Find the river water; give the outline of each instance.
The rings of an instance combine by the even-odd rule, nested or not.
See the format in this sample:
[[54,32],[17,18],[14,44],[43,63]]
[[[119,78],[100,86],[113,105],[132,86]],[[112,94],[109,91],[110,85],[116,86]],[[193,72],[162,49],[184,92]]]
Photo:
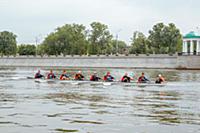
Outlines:
[[[37,68],[0,68],[0,132],[3,133],[49,133],[69,132],[92,133],[176,133],[200,133],[200,71],[188,71],[166,70],[143,70],[121,69],[81,69],[86,77],[94,71],[96,71],[102,76],[105,71],[111,71],[116,78],[116,79],[120,79],[124,72],[128,72],[132,75],[138,76],[141,72],[145,72],[147,76],[153,81],[155,76],[160,73],[164,74],[168,82],[166,86],[143,86],[119,84],[109,86],[84,84],[85,85],[75,85],[55,83],[35,83],[34,80],[26,79],[27,76],[32,76],[37,70]],[[72,76],[77,69],[66,69]],[[42,73],[46,74],[49,69],[41,68]],[[57,75],[61,73],[61,70],[54,71]]]

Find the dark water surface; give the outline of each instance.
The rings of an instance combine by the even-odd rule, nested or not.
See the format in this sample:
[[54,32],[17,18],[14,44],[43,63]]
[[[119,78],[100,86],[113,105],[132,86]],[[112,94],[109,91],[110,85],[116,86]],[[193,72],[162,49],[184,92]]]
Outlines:
[[[142,71],[146,72],[147,76],[153,81],[158,73],[163,73],[169,82],[164,86],[147,86],[139,87],[139,86],[119,84],[108,86],[99,85],[93,86],[89,84],[79,85],[75,85],[55,83],[35,83],[34,80],[26,79],[27,76],[33,75],[37,68],[14,68],[10,69],[0,68],[0,133],[26,133],[69,132],[92,133],[175,133],[196,133],[200,132],[200,71],[186,71],[166,70],[142,70],[120,69],[109,69],[118,79],[127,71],[133,75],[138,76]],[[96,69],[82,69],[86,77]],[[101,76],[105,73],[106,69],[97,69]],[[73,75],[76,70],[74,69],[67,70]],[[46,69],[42,68],[42,73],[47,73]],[[58,70],[54,73],[59,74],[61,70]]]

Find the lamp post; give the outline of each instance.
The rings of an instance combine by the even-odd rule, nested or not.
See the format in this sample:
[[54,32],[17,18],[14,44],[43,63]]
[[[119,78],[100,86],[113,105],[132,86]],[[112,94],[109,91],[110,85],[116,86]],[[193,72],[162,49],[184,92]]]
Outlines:
[[39,35],[35,37],[35,39],[36,47],[38,44],[38,42],[39,44],[42,39],[42,34],[39,34]]
[[116,33],[116,55],[118,55],[118,48],[119,50],[118,46],[118,42],[119,32],[123,31],[121,30],[123,29],[119,29]]
[[36,56],[38,54],[37,47],[40,42],[42,39],[42,34],[39,34],[39,35],[35,37],[36,49]]
[[200,34],[200,30],[199,26],[196,27],[198,34]]

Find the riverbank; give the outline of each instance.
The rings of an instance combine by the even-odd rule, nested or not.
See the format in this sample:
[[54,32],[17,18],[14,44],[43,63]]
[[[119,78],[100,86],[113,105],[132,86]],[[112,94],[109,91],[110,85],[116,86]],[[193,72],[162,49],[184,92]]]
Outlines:
[[114,55],[110,56],[102,55],[100,56],[67,56],[63,57],[59,56],[58,57],[52,56],[48,57],[46,56],[42,57],[38,56],[37,57],[33,56],[28,56],[30,57],[25,56],[9,57],[1,57],[0,60],[0,66],[3,67],[59,67],[63,68],[67,67],[84,68],[92,68],[90,67],[97,68],[128,68],[149,69],[200,69],[200,56],[183,56],[171,55],[173,56],[167,55],[131,55],[127,56],[123,55],[117,56]]

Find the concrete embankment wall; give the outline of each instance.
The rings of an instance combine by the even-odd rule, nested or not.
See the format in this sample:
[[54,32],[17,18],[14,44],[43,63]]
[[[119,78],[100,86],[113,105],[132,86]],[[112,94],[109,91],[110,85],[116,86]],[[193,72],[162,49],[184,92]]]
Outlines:
[[199,69],[200,71],[200,56],[178,56],[177,61],[177,66],[178,64],[177,68],[180,69]]
[[165,69],[200,69],[200,56],[180,56],[158,55],[148,55],[150,56],[142,55],[137,56],[131,55],[127,56],[80,56],[82,57],[78,56],[70,57],[72,56],[62,57],[21,57],[23,56],[17,57],[1,57],[0,60],[0,67],[80,67],[85,67],[108,68],[106,67],[115,68],[137,68],[158,69],[156,68]]
[[106,67],[117,68],[154,68],[169,69],[173,69],[177,67],[177,56],[156,55],[152,55],[148,56],[144,55],[145,56],[139,55],[141,56],[108,56],[110,57],[104,56],[89,56],[91,57],[86,56],[82,56],[82,57],[78,56],[70,57],[71,56],[65,57],[42,57],[44,58],[38,57],[4,57],[0,58],[0,66],[5,67],[7,66],[12,67],[18,66],[27,67],[38,67],[36,66],[43,67],[43,66],[50,67],[48,66],[57,67],[97,67],[102,68]]

